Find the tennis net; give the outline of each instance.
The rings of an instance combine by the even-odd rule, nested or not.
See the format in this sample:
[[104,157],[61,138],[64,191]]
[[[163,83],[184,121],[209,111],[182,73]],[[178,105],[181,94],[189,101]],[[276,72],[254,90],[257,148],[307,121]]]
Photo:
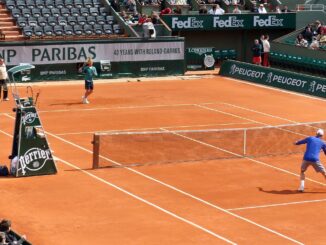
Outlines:
[[108,167],[118,167],[135,166],[184,162],[202,162],[219,159],[236,158],[255,158],[255,157],[302,153],[305,149],[304,146],[297,146],[292,143],[311,135],[315,135],[317,128],[326,129],[326,121],[321,122],[303,123],[245,128],[201,130],[180,130],[170,131],[162,129],[161,131],[129,132],[122,131],[116,132],[102,132],[94,134],[93,145],[93,168]]

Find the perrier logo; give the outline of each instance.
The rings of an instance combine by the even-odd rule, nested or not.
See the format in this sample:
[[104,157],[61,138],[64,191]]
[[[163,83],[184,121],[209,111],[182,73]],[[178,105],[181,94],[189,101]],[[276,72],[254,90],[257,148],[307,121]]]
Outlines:
[[31,148],[22,156],[20,156],[18,170],[21,170],[23,175],[25,175],[27,170],[36,172],[43,168],[47,161],[52,159],[51,153],[49,149],[43,150],[39,148]]

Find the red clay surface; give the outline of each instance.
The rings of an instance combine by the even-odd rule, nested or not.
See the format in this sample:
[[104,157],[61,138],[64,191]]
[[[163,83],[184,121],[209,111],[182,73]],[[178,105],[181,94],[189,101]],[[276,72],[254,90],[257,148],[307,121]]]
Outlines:
[[[37,245],[86,244],[259,244],[325,244],[326,190],[326,181],[311,169],[307,172],[306,191],[303,195],[296,192],[299,183],[298,174],[302,155],[263,157],[254,161],[246,159],[234,159],[147,166],[131,168],[104,168],[92,170],[92,138],[94,132],[115,130],[142,131],[166,129],[200,129],[235,128],[319,121],[325,120],[326,108],[325,101],[263,88],[216,76],[217,77],[192,80],[152,81],[144,82],[96,84],[95,93],[91,96],[89,105],[82,105],[83,84],[34,86],[34,91],[40,90],[38,110],[51,147],[57,159],[58,175],[23,178],[1,178],[0,217],[12,220],[14,230],[27,236],[32,243]],[[0,103],[1,136],[0,161],[7,164],[11,149],[14,120],[12,110],[13,100]],[[20,93],[25,94],[25,87]]]

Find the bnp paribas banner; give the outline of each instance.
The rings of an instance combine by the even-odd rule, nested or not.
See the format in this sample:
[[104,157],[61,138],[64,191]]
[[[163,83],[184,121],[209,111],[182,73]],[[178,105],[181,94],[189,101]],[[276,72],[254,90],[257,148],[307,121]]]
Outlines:
[[222,65],[220,71],[220,75],[231,77],[252,82],[273,87],[275,87],[287,90],[311,95],[326,98],[326,79],[319,77],[310,76],[282,70],[270,68],[263,67],[251,64],[241,62],[233,61],[225,61]]
[[24,45],[0,45],[0,54],[5,60],[8,68],[24,63],[32,64],[36,68],[17,75],[17,81],[23,82],[49,80],[69,80],[82,79],[84,75],[79,72],[79,68],[81,67],[88,57],[92,58],[99,74],[98,78],[127,77],[150,76],[183,75],[185,71],[184,56],[184,39],[147,41],[141,40],[136,41],[102,42],[93,42],[47,43],[27,43]]
[[214,15],[163,15],[162,17],[163,19],[173,31],[188,30],[186,31],[199,30],[221,30],[244,29],[296,29],[296,13],[287,13],[285,14],[236,14]]

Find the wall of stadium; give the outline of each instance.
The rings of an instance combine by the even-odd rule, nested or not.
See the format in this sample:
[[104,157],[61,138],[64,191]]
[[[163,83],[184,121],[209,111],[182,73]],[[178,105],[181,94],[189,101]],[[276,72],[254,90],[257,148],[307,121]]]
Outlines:
[[316,77],[293,72],[281,70],[273,68],[269,68],[246,63],[235,61],[228,60],[223,63],[220,70],[220,75],[231,77],[267,86],[279,88],[291,91],[296,92],[307,94],[319,97],[326,98],[326,79],[321,77]]
[[185,70],[184,57],[184,38],[167,38],[165,39],[148,40],[140,39],[128,39],[116,41],[91,41],[85,42],[80,41],[70,42],[35,42],[15,43],[4,43],[0,45],[0,54],[5,60],[8,68],[24,63],[35,64],[35,69],[31,70],[29,74],[24,74],[17,80],[27,81],[80,79],[83,75],[77,72],[88,56],[92,58],[99,74],[99,78],[105,78],[126,76],[133,77],[146,76],[177,75],[184,74]]

